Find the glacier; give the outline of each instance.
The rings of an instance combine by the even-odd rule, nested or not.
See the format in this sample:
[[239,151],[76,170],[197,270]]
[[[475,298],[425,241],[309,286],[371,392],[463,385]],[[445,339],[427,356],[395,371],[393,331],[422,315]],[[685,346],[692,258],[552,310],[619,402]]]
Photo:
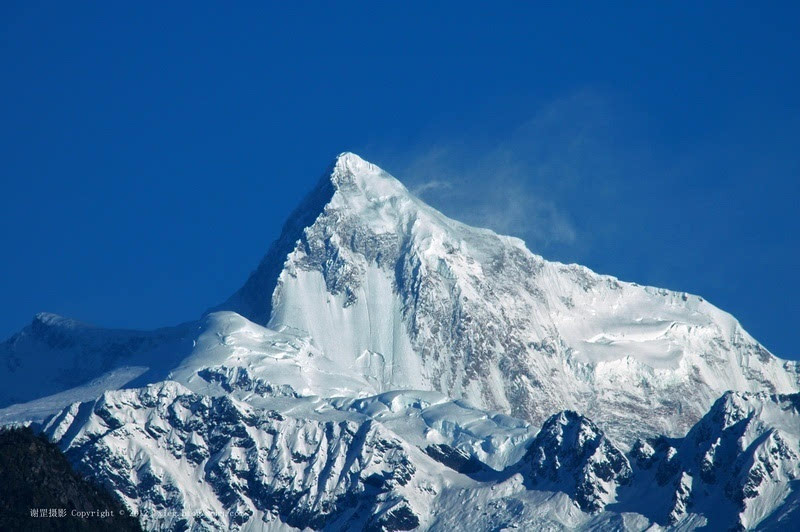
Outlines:
[[207,530],[363,529],[367,530],[544,528],[617,530],[780,527],[798,522],[796,481],[800,451],[800,365],[771,355],[729,315],[698,296],[625,282],[578,265],[552,262],[530,252],[521,240],[461,224],[423,203],[387,172],[351,153],[342,153],[288,219],[281,234],[240,290],[197,320],[151,332],[108,330],[45,313],[0,345],[0,424],[32,424],[60,445],[80,471],[111,488],[148,528]]

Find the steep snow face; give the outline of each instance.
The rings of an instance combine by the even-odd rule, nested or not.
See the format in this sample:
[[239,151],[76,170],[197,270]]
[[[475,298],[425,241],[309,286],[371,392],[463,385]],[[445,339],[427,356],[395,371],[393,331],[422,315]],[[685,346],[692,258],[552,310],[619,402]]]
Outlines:
[[372,391],[406,388],[431,389],[539,423],[557,410],[570,409],[589,414],[620,440],[631,443],[639,433],[682,435],[725,390],[785,392],[798,391],[798,365],[775,358],[747,334],[734,318],[696,296],[622,282],[579,266],[548,262],[528,251],[521,240],[454,222],[415,198],[395,178],[354,154],[343,154],[287,223],[282,235],[241,290],[222,306],[275,329],[288,329],[310,337],[316,347],[339,366],[353,368],[353,378],[367,380]]
[[[315,347],[310,338],[275,331],[254,323],[235,313],[219,311],[208,315],[201,320],[197,328],[198,333],[190,354],[168,373],[170,378],[200,393],[227,394],[230,390],[216,386],[224,375],[227,380],[246,373],[253,379],[258,379],[276,386],[287,386],[301,395],[354,396],[373,394],[379,391],[368,379],[359,377],[360,373],[357,366],[342,366]],[[210,386],[208,378],[208,371],[221,372]]]

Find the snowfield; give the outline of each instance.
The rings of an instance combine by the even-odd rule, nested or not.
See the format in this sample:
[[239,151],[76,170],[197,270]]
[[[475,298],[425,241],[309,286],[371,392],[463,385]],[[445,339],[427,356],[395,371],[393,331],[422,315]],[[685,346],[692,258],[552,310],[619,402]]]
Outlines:
[[425,205],[389,174],[351,153],[342,154],[285,224],[283,232],[242,288],[199,320],[151,332],[105,330],[49,314],[39,314],[30,325],[0,345],[5,370],[0,376],[0,423],[32,423],[60,445],[81,471],[110,487],[151,529],[237,530],[392,530],[603,529],[784,528],[799,525],[797,479],[800,470],[800,371],[797,363],[778,359],[746,333],[734,318],[697,296],[624,282],[579,266],[550,262],[530,252],[521,240],[461,224]]

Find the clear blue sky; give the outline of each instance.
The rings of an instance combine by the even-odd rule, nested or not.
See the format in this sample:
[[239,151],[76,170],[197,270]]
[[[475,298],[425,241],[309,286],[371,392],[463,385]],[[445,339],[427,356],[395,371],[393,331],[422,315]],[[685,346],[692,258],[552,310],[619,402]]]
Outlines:
[[193,318],[234,291],[256,265],[288,214],[336,153],[349,149],[385,167],[450,215],[523,236],[533,251],[553,259],[579,262],[623,279],[696,293],[736,315],[755,337],[781,357],[800,357],[797,339],[800,266],[798,199],[800,177],[798,3],[630,3],[625,6],[561,3],[557,9],[496,1],[483,8],[462,3],[409,4],[393,9],[366,3],[334,8],[312,4],[275,6],[198,3],[45,3],[4,1],[0,10],[0,177],[0,244],[0,334],[5,337],[26,324],[36,311],[50,311],[107,326],[150,328]]

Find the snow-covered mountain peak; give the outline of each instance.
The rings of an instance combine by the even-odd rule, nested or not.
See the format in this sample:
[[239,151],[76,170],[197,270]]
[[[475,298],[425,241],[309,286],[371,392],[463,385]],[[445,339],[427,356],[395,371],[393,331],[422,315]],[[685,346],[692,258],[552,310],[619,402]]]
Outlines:
[[[745,332],[734,318],[696,296],[623,282],[579,266],[550,262],[530,252],[520,240],[451,220],[417,198],[387,172],[351,153],[343,153],[289,219],[281,235],[242,288],[217,310],[232,310],[258,324],[303,335],[338,368],[350,368],[356,380],[370,382],[370,393],[399,389],[429,389],[539,423],[555,411],[572,409],[585,414],[604,404],[602,423],[609,434],[632,442],[630,415],[644,420],[636,430],[679,434],[693,424],[725,390],[790,393],[798,390],[798,365],[776,359]],[[659,416],[643,415],[655,409]]]
[[330,179],[334,186],[344,193],[353,192],[353,185],[363,194],[376,197],[408,193],[407,189],[395,178],[377,166],[350,152],[344,152],[337,157],[333,164]]
[[[798,392],[798,364],[777,359],[747,334],[733,317],[696,296],[623,282],[579,266],[549,262],[527,250],[521,241],[453,221],[413,196],[402,184],[380,168],[351,153],[342,153],[286,222],[281,235],[241,289],[200,322],[154,332],[110,331],[45,314],[0,346],[0,354],[9,370],[0,397],[0,406],[36,399],[97,379],[107,379],[126,366],[118,380],[145,370],[136,385],[168,377],[193,386],[213,386],[197,374],[207,368],[213,382],[252,378],[291,388],[302,395],[368,395],[396,390],[430,390],[539,424],[557,411],[569,409],[590,417],[614,440],[623,445],[647,434],[683,435],[725,390],[782,394]],[[44,360],[60,360],[64,363],[41,370]],[[35,375],[42,384],[34,389],[28,384]]]

